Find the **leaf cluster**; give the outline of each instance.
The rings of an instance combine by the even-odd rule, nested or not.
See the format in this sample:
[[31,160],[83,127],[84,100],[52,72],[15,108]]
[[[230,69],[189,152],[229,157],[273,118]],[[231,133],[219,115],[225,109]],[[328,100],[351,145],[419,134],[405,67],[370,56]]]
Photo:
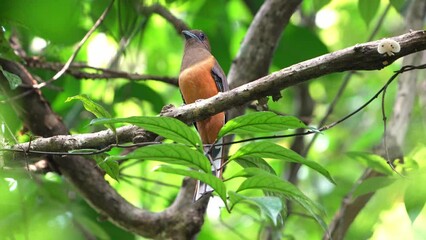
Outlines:
[[[112,177],[117,179],[119,169],[116,169],[113,173],[107,163],[122,161],[131,159],[159,161],[168,164],[159,167],[156,171],[186,176],[199,180],[211,186],[215,192],[222,200],[229,211],[237,204],[245,202],[259,207],[262,216],[267,216],[274,224],[278,224],[277,217],[284,213],[284,205],[286,200],[291,200],[297,202],[309,212],[321,225],[325,230],[325,225],[322,218],[324,211],[291,183],[279,177],[265,159],[276,159],[289,162],[293,162],[305,165],[317,172],[333,183],[335,183],[328,171],[318,163],[308,160],[291,150],[269,141],[259,141],[246,144],[229,157],[227,163],[235,162],[244,169],[224,181],[231,182],[237,178],[246,179],[234,190],[227,189],[225,182],[211,174],[211,165],[209,160],[205,155],[199,136],[188,126],[176,119],[167,117],[131,117],[127,118],[100,118],[92,120],[91,123],[96,125],[103,124],[107,126],[118,123],[131,123],[173,141],[169,143],[156,144],[142,147],[124,156],[109,156],[103,161],[104,165],[99,165]],[[280,116],[270,112],[257,112],[235,118],[226,123],[219,133],[219,137],[224,137],[231,134],[245,133],[254,131],[267,133],[299,128],[309,128],[300,120],[291,116]],[[268,195],[262,196],[245,196],[242,192],[251,189],[260,190]]]

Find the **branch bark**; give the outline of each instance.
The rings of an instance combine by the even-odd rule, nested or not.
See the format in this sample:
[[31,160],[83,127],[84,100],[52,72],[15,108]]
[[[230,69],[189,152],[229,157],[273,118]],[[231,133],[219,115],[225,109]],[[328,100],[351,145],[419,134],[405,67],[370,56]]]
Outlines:
[[[187,239],[194,236],[199,230],[203,222],[203,217],[208,200],[207,197],[193,205],[192,197],[194,186],[194,181],[188,181],[188,184],[184,184],[179,195],[171,207],[160,213],[156,214],[139,209],[131,205],[114,191],[104,180],[102,174],[96,169],[93,161],[89,161],[80,157],[64,157],[62,158],[57,156],[53,158],[54,163],[58,165],[61,172],[76,186],[91,205],[101,213],[105,215],[118,225],[126,229],[146,237],[159,238]],[[47,117],[52,116],[55,120],[55,125],[61,127],[60,131],[51,132],[48,127],[42,131],[34,124],[30,130],[39,135],[46,136],[64,135],[68,133],[65,127],[58,117],[51,111],[50,107],[42,97],[40,92],[36,90],[19,89],[27,94],[20,94],[25,102],[31,97],[36,99],[31,105],[37,105],[42,108],[47,112]],[[179,33],[188,27],[183,23],[179,21],[161,7],[154,5],[147,11],[158,13],[173,23]],[[37,123],[43,122],[42,115],[34,115],[28,114],[26,119],[28,123],[32,122]],[[132,138],[132,134],[129,134],[123,127],[118,130],[121,141]],[[82,141],[69,141],[68,143],[77,142],[81,145],[93,145],[95,142],[88,141],[83,137]],[[108,136],[101,143],[106,145],[111,139],[111,133],[104,130],[102,135]],[[26,81],[24,84],[28,86],[35,84],[35,81]],[[264,5],[279,2],[275,0],[269,0]],[[62,139],[60,136],[48,139],[53,141]],[[270,19],[269,24],[279,21],[278,19]],[[29,80],[32,76],[25,71],[25,74]],[[30,104],[26,105],[25,111],[30,110]],[[284,10],[280,9],[269,8],[269,11]],[[9,63],[23,69],[19,64]],[[263,20],[259,17],[255,22]],[[69,148],[76,147],[71,144]],[[268,15],[267,10],[263,14]],[[40,143],[45,140],[39,139]],[[260,24],[257,28],[262,28]],[[289,19],[292,12],[288,16]],[[99,135],[95,137],[99,139]]]
[[[78,156],[52,156],[49,160],[80,192],[90,205],[119,226],[145,237],[163,239],[167,238],[180,239],[188,239],[195,235],[200,229],[203,223],[203,217],[205,210],[207,198],[192,204],[192,198],[195,181],[191,180],[185,180],[178,196],[172,206],[160,213],[152,213],[136,207],[129,203],[112,188],[104,179],[103,173],[98,169],[95,162]],[[54,136],[46,139],[53,141],[60,139],[60,135],[67,135],[69,132],[59,117],[53,112],[48,103],[42,96],[40,91],[36,89],[29,90],[23,87],[18,87],[12,94],[29,93],[22,96],[22,109],[19,113],[25,124],[34,134],[45,137]],[[20,64],[6,60],[0,58],[0,64],[4,70],[14,73],[22,79],[24,85],[31,86],[36,82],[29,72]],[[84,145],[88,143],[95,144],[87,138],[79,139],[83,142],[75,141],[79,137],[65,140],[71,148],[76,143]],[[121,136],[130,139],[133,135],[132,127],[121,128]],[[0,74],[0,84],[7,84],[7,80]],[[113,135],[105,133],[110,140]],[[128,128],[126,133],[122,132]],[[60,142],[66,146],[65,142]],[[55,147],[62,148],[61,145]]]
[[299,63],[270,74],[254,81],[202,101],[171,110],[165,114],[165,116],[176,117],[186,122],[203,119],[216,113],[224,111],[234,107],[242,105],[250,101],[273,94],[277,91],[318,77],[332,73],[354,70],[379,70],[387,66],[396,60],[406,55],[426,49],[426,32],[425,30],[411,32],[391,38],[401,44],[401,51],[394,56],[389,57],[381,55],[377,52],[377,46],[380,41],[374,41],[360,44],[327,54]]
[[[272,61],[275,50],[278,45],[281,36],[291,17],[301,2],[301,0],[292,0],[288,1],[274,0],[270,0],[265,2],[257,12],[253,21],[250,26],[237,55],[232,64],[228,76],[228,82],[231,89],[243,85],[268,74],[269,68]],[[234,108],[228,112],[228,117],[231,119],[243,114],[245,110],[246,106],[239,106],[238,108]],[[276,90],[271,94],[275,100],[279,95],[279,91]],[[231,138],[225,141],[230,141]]]
[[[389,157],[391,161],[402,157],[402,151],[410,117],[414,104],[414,100],[416,95],[416,91],[417,80],[419,73],[418,71],[411,71],[406,74],[401,75],[399,82],[399,87],[394,105],[393,114],[390,121],[389,126],[384,137],[386,137],[388,146],[380,145],[376,151],[386,159],[385,147],[389,148]],[[374,195],[374,192],[360,196],[356,198],[353,197],[353,190],[344,197],[340,207],[329,226],[329,231],[330,235],[325,234],[322,239],[344,239],[347,231],[355,219],[365,206]],[[414,0],[407,13],[407,29],[415,28],[422,28],[426,12],[426,2],[421,0]],[[403,65],[412,65],[417,64],[426,58],[425,52],[420,52],[403,58]],[[382,174],[371,169],[367,169],[357,182],[353,189],[364,181],[373,177],[382,176]]]
[[[215,114],[246,103],[253,100],[270,95],[278,89],[283,89],[330,73],[354,70],[376,70],[381,69],[401,57],[412,53],[426,49],[426,31],[415,31],[392,38],[400,43],[401,47],[401,52],[394,56],[390,57],[379,55],[376,50],[378,41],[369,42],[357,45],[302,62],[276,72],[252,82],[215,96],[211,98],[177,108],[171,108],[164,113],[164,116],[173,117],[189,123],[197,120],[201,120]],[[105,146],[115,143],[112,132],[107,130],[94,133],[70,136],[65,136],[43,139],[44,138],[34,140],[31,144],[31,150],[41,150],[52,149],[47,145],[52,144],[64,145],[65,141],[67,148],[64,150],[93,147],[93,142],[85,139],[96,139],[98,146]],[[118,129],[118,138],[120,142],[126,142],[137,135],[128,134],[128,131],[134,131],[134,127],[123,127]],[[25,149],[29,146],[26,143],[15,146]],[[82,139],[76,142],[74,138],[81,139]]]
[[[186,239],[198,232],[203,222],[203,215],[208,198],[203,201],[192,204],[193,180],[184,184],[179,196],[171,207],[160,213],[153,213],[139,209],[133,206],[115,192],[104,179],[94,162],[80,157],[66,157],[54,156],[51,160],[58,168],[77,188],[93,207],[121,227],[146,237],[155,238],[167,238]],[[165,115],[179,118],[187,122],[202,119],[214,114],[259,98],[273,94],[277,89],[282,89],[330,73],[351,70],[370,70],[381,69],[394,61],[398,58],[414,52],[426,49],[426,35],[424,31],[416,31],[393,38],[401,44],[402,51],[392,58],[379,55],[376,50],[377,42],[370,42],[331,53],[291,66],[212,98],[171,110]],[[94,142],[86,141],[89,137],[100,140],[99,144],[111,144],[115,142],[110,132],[104,131],[83,136],[77,145],[73,145],[75,136],[64,136],[69,133],[57,115],[51,110],[49,105],[43,98],[38,90],[23,88],[18,91],[31,91],[20,99],[28,104],[23,105],[23,119],[33,133],[45,137],[63,135],[59,137],[43,138],[33,141],[31,145],[42,147],[42,143],[51,144],[55,142],[62,144],[59,140],[69,141],[67,147],[72,148],[93,146]],[[32,77],[21,65],[7,61],[1,59],[0,64],[7,70],[20,76],[26,85],[36,84]],[[134,137],[134,127],[124,127],[118,129],[120,141],[127,141]],[[254,55],[240,56],[236,63],[247,62],[240,59],[250,59]],[[243,72],[251,68],[251,65],[245,65],[250,67],[232,71]],[[229,79],[246,79],[239,74]],[[278,1],[269,0],[265,3],[277,3]],[[266,44],[267,47],[275,47],[275,45]],[[260,41],[258,46],[265,44]],[[265,12],[265,19],[269,15]],[[106,139],[100,139],[105,135]],[[23,147],[29,147],[23,143]],[[261,24],[256,28],[261,28]],[[249,44],[253,44],[247,40]]]
[[228,75],[228,80],[231,89],[237,87],[266,75],[268,72],[273,56],[275,50],[281,37],[283,31],[288,23],[290,18],[300,4],[302,0],[292,0],[288,1],[274,0],[269,0],[264,3],[256,14],[256,15],[242,43],[238,53],[234,60]]
[[[72,63],[66,71],[66,73],[78,79],[124,79],[136,81],[153,80],[162,82],[177,86],[177,81],[178,81],[176,77],[160,76],[148,74],[144,74],[132,73],[116,70],[107,69],[103,68],[97,68],[86,65],[76,63]],[[34,57],[25,58],[26,66],[32,68],[37,68],[51,70],[56,72],[63,68],[64,64],[55,62],[46,62]],[[89,69],[97,71],[95,72],[86,72],[81,69]]]

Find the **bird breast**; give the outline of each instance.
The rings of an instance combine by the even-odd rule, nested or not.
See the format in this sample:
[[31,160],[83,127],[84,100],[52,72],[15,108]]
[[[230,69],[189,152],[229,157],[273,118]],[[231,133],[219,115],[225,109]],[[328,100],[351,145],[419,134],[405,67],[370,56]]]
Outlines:
[[204,60],[192,65],[188,67],[182,71],[179,77],[179,86],[181,90],[184,99],[187,104],[195,102],[196,100],[209,98],[217,94],[218,90],[211,72],[213,67],[215,63],[215,59],[212,55]]

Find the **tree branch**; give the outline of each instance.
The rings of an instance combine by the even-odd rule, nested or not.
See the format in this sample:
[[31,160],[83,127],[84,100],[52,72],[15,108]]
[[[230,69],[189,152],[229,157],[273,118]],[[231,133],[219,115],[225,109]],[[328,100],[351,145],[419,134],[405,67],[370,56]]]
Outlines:
[[[164,238],[187,239],[195,235],[202,227],[207,198],[192,204],[193,190],[195,186],[195,180],[185,180],[179,194],[172,206],[160,213],[152,213],[136,207],[129,203],[112,188],[105,180],[102,172],[97,167],[96,162],[77,156],[51,156],[50,161],[80,192],[90,205],[119,226],[140,235],[151,238]],[[42,96],[38,88],[31,91],[24,87],[19,87],[11,93],[18,95],[27,92],[21,99],[24,103],[19,114],[25,124],[34,134],[45,137],[53,136],[49,140],[61,139],[61,135],[69,134],[61,119],[52,111],[47,101]],[[20,64],[6,60],[0,58],[0,64],[4,70],[18,75],[22,80],[24,85],[31,86],[36,82],[29,72]],[[125,127],[118,130],[122,139],[132,139],[134,127]],[[79,139],[75,137],[67,142],[68,146],[77,143],[84,145],[86,143],[95,144],[95,142],[89,141],[85,138]],[[103,136],[110,140],[114,139],[113,135],[105,131]],[[7,80],[0,74],[0,83],[7,86]],[[54,146],[59,148],[62,146]]]
[[[178,118],[188,123],[206,118],[217,113],[262,97],[267,96],[278,89],[283,89],[332,72],[339,72],[347,70],[372,70],[384,68],[383,62],[387,62],[389,64],[398,58],[420,50],[426,49],[426,31],[416,31],[393,38],[399,42],[401,46],[401,52],[392,57],[382,56],[376,52],[377,41],[369,42],[364,44],[358,45],[324,55],[286,68],[247,84],[205,100],[177,108],[167,109],[163,115]],[[47,146],[54,143],[58,146],[62,146],[62,150],[69,150],[83,148],[103,147],[115,143],[115,139],[111,130],[105,130],[100,132],[70,136],[57,136],[45,139],[41,138],[31,142],[31,150],[47,150],[58,149],[58,147],[53,148]],[[146,136],[144,132],[134,132],[138,127],[128,126],[117,128],[117,137],[121,143],[134,141],[133,138],[142,138],[142,141],[152,141],[153,139]],[[28,145],[25,144],[15,145],[21,149],[27,149]]]
[[[386,147],[390,150],[389,155],[391,161],[403,156],[401,149],[404,143],[405,136],[408,128],[409,119],[414,105],[416,82],[419,72],[413,71],[401,76],[399,80],[399,86],[391,120],[388,128],[382,138],[387,138],[388,146],[381,145],[378,149],[378,153],[386,158]],[[346,233],[352,223],[368,202],[374,196],[374,192],[360,196],[356,198],[353,197],[353,190],[345,196],[340,208],[335,215],[329,226],[329,231],[330,235],[324,235],[322,239],[344,239]],[[426,5],[424,1],[420,0],[414,0],[407,13],[407,29],[416,28],[422,28],[426,11]],[[425,58],[425,51],[411,56],[404,57],[403,65],[417,64]],[[357,182],[353,189],[367,179],[378,176],[382,176],[382,174],[368,168]]]
[[399,58],[412,53],[426,49],[426,31],[421,30],[408,33],[392,38],[401,45],[401,51],[397,54],[391,57],[380,55],[377,51],[377,46],[380,41],[374,41],[360,44],[327,54],[296,64],[273,73],[249,83],[220,94],[208,99],[171,110],[163,115],[171,117],[175,117],[187,122],[204,119],[209,116],[266,96],[268,96],[279,90],[325,75],[332,73],[354,70],[379,70],[387,66]]
[[183,30],[185,30],[189,29],[188,25],[183,21],[172,14],[168,9],[163,6],[159,4],[153,4],[149,6],[142,6],[140,9],[141,14],[146,15],[151,15],[149,14],[155,13],[161,16],[171,24],[173,25],[179,35],[180,35]]
[[274,0],[267,0],[261,7],[257,13],[247,33],[244,38],[237,56],[234,60],[227,78],[231,88],[237,87],[266,75],[268,73],[269,67],[273,58],[273,55],[282,33],[288,23],[290,18],[301,2],[301,0],[292,0],[288,1]]
[[72,55],[70,57],[63,67],[49,80],[45,82],[40,83],[34,86],[36,88],[41,88],[58,79],[64,74],[76,57],[79,51],[84,44],[89,38],[92,34],[103,21],[116,0],[111,0],[110,3],[100,16],[95,23],[82,39],[81,39]]
[[[414,52],[426,49],[426,36],[425,31],[415,31],[393,38],[401,44],[401,52],[392,57],[381,56],[376,52],[377,42],[371,42],[351,47],[312,59],[281,70],[230,91],[202,101],[171,110],[164,115],[177,117],[185,121],[199,120],[228,109],[271,94],[278,89],[282,89],[330,73],[351,70],[371,70],[380,69],[390,64],[398,58]],[[109,217],[115,217],[110,220],[129,230],[146,237],[174,237],[184,239],[200,229],[202,218],[205,207],[202,202],[193,204],[186,201],[192,201],[192,197],[187,197],[185,202],[181,202],[183,198],[178,198],[173,205],[162,213],[152,213],[136,208],[125,200],[113,189],[104,180],[94,161],[89,161],[81,157],[61,157],[57,156],[52,159],[59,169],[81,192],[91,205],[101,213]],[[22,97],[24,111],[22,117],[30,130],[36,134],[44,137],[69,134],[67,130],[59,118],[52,111],[37,89]],[[36,82],[25,69],[18,64],[2,60],[0,62],[3,68],[20,76],[26,85],[32,85]],[[134,135],[126,131],[134,131],[133,127],[118,128],[120,140],[130,140]],[[109,136],[101,144],[108,144],[108,141],[115,141],[107,130],[86,137],[102,138],[102,136]],[[193,194],[189,184],[182,188],[181,195],[188,196]],[[178,236],[178,229],[169,226],[181,226],[186,223],[186,228],[182,228]],[[82,140],[79,146],[84,146],[86,141]],[[27,88],[19,88],[20,91],[27,91]],[[56,139],[53,137],[46,141]]]
[[[148,80],[153,80],[162,82],[170,84],[176,86],[178,81],[176,77],[161,76],[146,74],[130,73],[122,71],[100,68],[93,67],[83,64],[73,63],[66,71],[67,74],[69,74],[78,79],[125,79],[137,81]],[[32,58],[25,58],[26,66],[33,68],[48,69],[46,70],[58,71],[63,68],[63,64],[54,62],[46,62],[34,57]],[[90,69],[98,72],[86,72],[79,69]]]

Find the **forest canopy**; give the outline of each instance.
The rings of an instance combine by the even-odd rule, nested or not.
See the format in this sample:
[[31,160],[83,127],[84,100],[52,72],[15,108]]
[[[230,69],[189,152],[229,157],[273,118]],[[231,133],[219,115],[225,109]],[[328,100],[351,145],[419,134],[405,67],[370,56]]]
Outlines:
[[[0,1],[0,235],[7,239],[366,239],[419,239],[424,236],[426,191],[424,186],[426,157],[426,88],[425,73],[426,63],[425,0],[349,0],[345,1],[315,0],[310,1],[252,0],[187,1],[97,0]],[[198,28],[208,37],[212,54],[227,76],[229,90],[191,104],[184,104],[179,83],[186,38],[181,31]],[[218,134],[217,142],[206,144],[193,124],[227,111],[227,121]],[[196,179],[206,183],[215,191],[194,202]],[[217,147],[226,152],[218,167],[208,155]],[[222,177],[215,176],[212,172],[224,172]]]

